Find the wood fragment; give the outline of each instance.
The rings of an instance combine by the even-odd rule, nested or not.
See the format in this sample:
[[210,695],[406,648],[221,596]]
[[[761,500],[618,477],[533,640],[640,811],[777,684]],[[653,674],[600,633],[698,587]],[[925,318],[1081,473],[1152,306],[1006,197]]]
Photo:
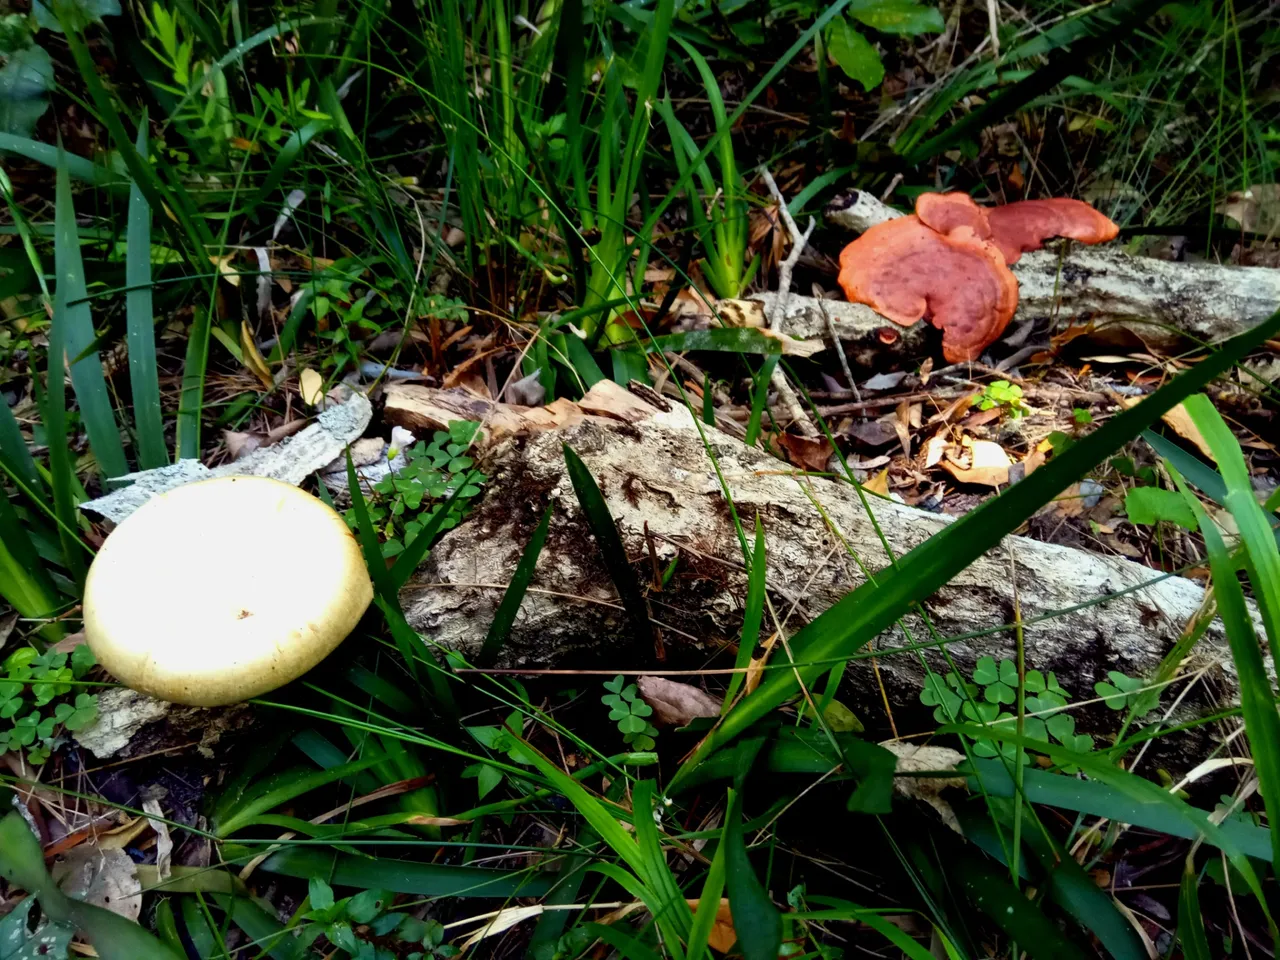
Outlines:
[[[629,554],[647,563],[646,523],[662,564],[681,557],[654,613],[682,633],[666,632],[672,666],[704,661],[708,652],[737,643],[745,585],[739,543],[717,478],[689,411],[673,406],[629,422],[586,414],[543,430],[545,417],[535,418],[532,429],[491,446],[481,456],[490,478],[485,496],[470,519],[443,537],[401,598],[411,625],[435,642],[473,656],[479,649],[503,591],[480,586],[509,582],[524,546],[548,501],[556,505],[551,531],[528,595],[499,662],[506,667],[606,665],[618,669],[645,668],[653,651],[619,644],[626,626],[565,472],[561,444],[577,450],[601,487]],[[1056,670],[1075,694],[1085,698],[1110,669],[1136,676],[1151,675],[1203,598],[1201,585],[1126,560],[1014,536],[1000,550],[978,560],[926,604],[940,636],[966,636],[948,648],[963,669],[982,655],[1012,656],[1013,644],[1009,621],[1012,598],[1006,551],[1015,553],[1028,659],[1040,670]],[[712,428],[703,427],[741,519],[761,518],[769,547],[767,585],[774,598],[800,600],[792,627],[822,611],[864,579],[859,563],[842,551],[832,553],[836,532],[871,570],[888,564],[879,533],[899,556],[922,543],[951,520],[885,500],[872,500],[879,529],[869,519],[855,490],[829,479],[788,476],[775,459]],[[880,638],[879,669],[893,709],[917,706],[923,671],[916,653],[893,655],[892,649],[930,637],[930,630],[918,618],[908,617],[909,637],[897,630]],[[1234,691],[1233,669],[1220,626],[1212,625],[1195,654]],[[841,698],[868,711],[881,699],[869,663],[854,659],[847,673],[852,690]],[[589,392],[589,406],[622,389],[606,381]],[[1203,691],[1188,696],[1181,714],[1204,706]],[[934,669],[949,669],[934,650],[924,653]],[[833,530],[813,504],[820,502]]]

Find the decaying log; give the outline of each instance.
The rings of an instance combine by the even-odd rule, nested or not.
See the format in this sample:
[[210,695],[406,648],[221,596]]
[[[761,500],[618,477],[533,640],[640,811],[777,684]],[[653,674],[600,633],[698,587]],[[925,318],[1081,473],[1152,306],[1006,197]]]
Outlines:
[[[685,664],[737,642],[746,582],[738,541],[725,500],[694,420],[685,409],[663,402],[658,410],[606,381],[594,387],[575,416],[548,417],[542,409],[523,431],[514,426],[521,412],[417,386],[388,386],[388,415],[404,425],[437,427],[462,409],[505,425],[505,433],[482,456],[490,480],[474,515],[444,537],[401,597],[410,623],[420,632],[448,648],[476,654],[530,535],[549,501],[556,507],[533,582],[500,660],[502,665],[530,667],[592,662],[613,668],[654,668],[653,643],[625,646],[626,620],[566,475],[561,444],[572,446],[596,478],[643,582],[679,553],[675,576],[649,600],[667,652]],[[1086,698],[1109,669],[1148,677],[1203,601],[1203,588],[1191,580],[1167,576],[1130,561],[1011,535],[1002,548],[979,560],[927,603],[940,637],[967,635],[1012,623],[1014,606],[1011,570],[1015,570],[1029,666],[1055,672],[1071,692]],[[760,516],[768,545],[768,586],[774,609],[792,632],[864,580],[859,563],[844,550],[844,543],[873,571],[889,560],[855,490],[831,480],[791,476],[777,460],[714,429],[703,427],[740,517],[748,528]],[[872,497],[878,525],[895,553],[905,553],[948,524],[949,519]],[[923,673],[917,653],[881,655],[878,668],[892,704],[916,704]],[[969,668],[980,655],[1013,656],[1011,629],[949,644],[952,656]],[[868,715],[882,702],[871,665],[860,659],[848,671],[852,700]],[[1232,669],[1223,636],[1214,625],[1195,652],[1233,690]],[[930,640],[930,632],[918,618],[907,618],[908,637],[900,628],[879,639],[881,649]],[[946,669],[936,651],[925,652],[933,667]]]
[[[1116,249],[1068,245],[1064,254],[1051,249],[1025,254],[1012,268],[1020,287],[1019,307],[1010,329],[1025,321],[1046,318],[1059,328],[1072,324],[1094,324],[1093,340],[1145,345],[1168,350],[1188,339],[1213,342],[1235,335],[1269,317],[1280,305],[1280,270],[1263,267],[1236,267],[1205,263],[1171,262],[1128,255]],[[852,345],[852,353],[865,363],[871,351],[884,352],[878,341],[879,330],[890,328],[904,338],[894,349],[919,353],[928,326],[897,327],[864,305],[814,299],[793,294],[788,303],[787,332],[806,339],[828,336],[822,309],[828,311],[837,335]],[[862,191],[836,201],[826,212],[826,220],[858,232],[902,214]],[[774,298],[767,292],[756,297],[772,310]]]

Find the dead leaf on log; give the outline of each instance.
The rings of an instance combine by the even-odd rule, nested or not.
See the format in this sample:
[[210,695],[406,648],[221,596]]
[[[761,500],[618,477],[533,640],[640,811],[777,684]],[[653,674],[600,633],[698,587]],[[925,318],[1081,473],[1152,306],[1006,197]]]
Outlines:
[[[1192,443],[1208,458],[1216,463],[1211,449],[1185,408],[1183,404],[1179,404],[1162,415],[1162,420],[1184,439]],[[1145,398],[1139,397],[1122,397],[1117,399],[1124,408],[1130,408],[1141,402]]]
[[299,376],[300,386],[300,392],[304,403],[314,407],[322,401],[324,395],[323,388],[324,379],[320,373],[311,368],[306,368],[301,371]]
[[786,452],[791,463],[805,470],[817,472],[825,472],[829,461],[834,451],[832,445],[825,437],[809,438],[782,432],[776,438],[778,443]]
[[654,711],[653,719],[656,724],[662,726],[687,726],[694,718],[719,716],[722,702],[697,687],[655,676],[640,676],[637,681],[640,694]]
[[1006,485],[1009,479],[1009,468],[1013,463],[1003,449],[995,442],[975,439],[969,449],[969,464],[967,468],[949,460],[942,464],[945,469],[962,482],[996,487]]
[[863,488],[868,491],[878,495],[887,497],[889,495],[888,478],[888,469],[887,467],[878,474],[863,484]]

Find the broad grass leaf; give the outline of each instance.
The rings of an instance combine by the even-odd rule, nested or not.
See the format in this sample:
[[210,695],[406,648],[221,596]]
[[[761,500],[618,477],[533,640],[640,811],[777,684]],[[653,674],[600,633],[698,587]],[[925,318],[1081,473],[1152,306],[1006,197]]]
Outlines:
[[824,36],[829,54],[849,78],[859,82],[867,92],[878,87],[883,80],[885,71],[878,50],[853,25],[846,17],[838,17],[829,24]]

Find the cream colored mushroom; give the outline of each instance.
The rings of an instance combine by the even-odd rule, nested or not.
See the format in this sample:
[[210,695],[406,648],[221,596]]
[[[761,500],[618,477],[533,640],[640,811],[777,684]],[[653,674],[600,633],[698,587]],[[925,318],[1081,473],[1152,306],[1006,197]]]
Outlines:
[[224,705],[256,697],[301,676],[331,653],[353,629],[372,600],[372,586],[358,543],[342,518],[320,500],[287,483],[261,477],[224,477],[186,485],[154,498],[125,520],[107,539],[88,571],[83,606],[85,637],[100,664],[125,685],[159,699],[196,706]]

